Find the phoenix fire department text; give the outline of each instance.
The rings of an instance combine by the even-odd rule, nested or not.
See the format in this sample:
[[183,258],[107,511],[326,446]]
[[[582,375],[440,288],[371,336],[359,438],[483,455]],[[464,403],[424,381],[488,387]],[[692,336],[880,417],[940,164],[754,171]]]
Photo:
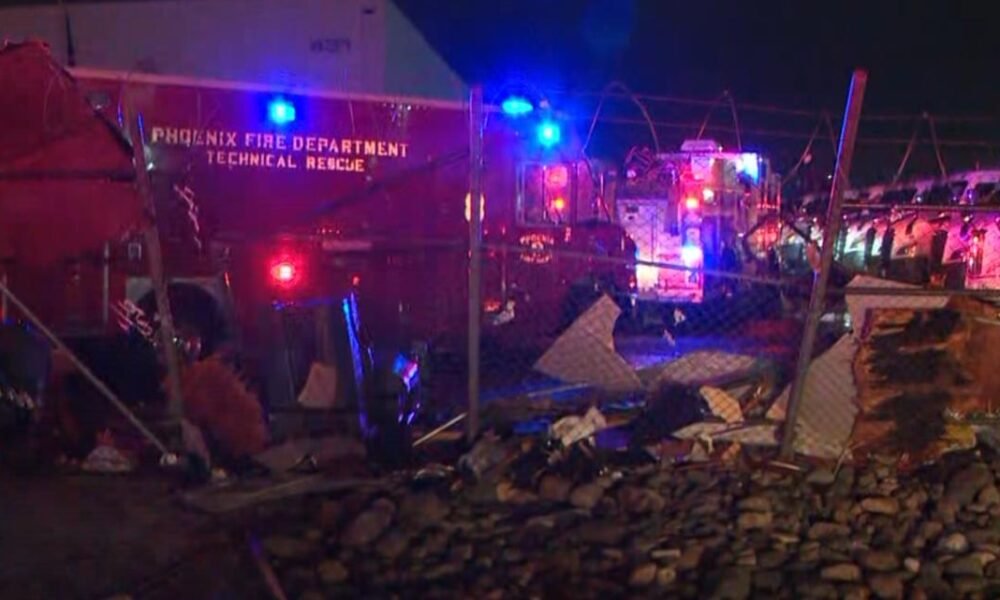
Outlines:
[[154,126],[151,131],[151,144],[156,145],[195,147],[206,147],[206,163],[219,166],[317,170],[322,171],[364,172],[366,164],[365,157],[407,158],[409,144],[405,142],[368,139],[291,135],[268,133]]

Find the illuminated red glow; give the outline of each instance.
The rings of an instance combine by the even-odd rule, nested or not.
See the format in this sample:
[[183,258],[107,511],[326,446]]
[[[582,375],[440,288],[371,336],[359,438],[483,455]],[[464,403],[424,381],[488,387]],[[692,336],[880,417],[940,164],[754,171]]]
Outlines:
[[550,188],[563,188],[567,186],[569,179],[569,175],[567,167],[564,165],[557,165],[547,169],[545,176],[545,184]]
[[298,285],[302,278],[301,262],[293,256],[286,254],[282,254],[273,258],[269,264],[268,273],[272,284],[284,288],[289,288]]
[[272,266],[271,273],[272,278],[281,283],[290,283],[295,279],[296,273],[295,266],[289,262],[280,262]]
[[698,210],[700,206],[700,201],[697,197],[691,196],[684,199],[684,204],[686,209],[690,211]]
[[552,205],[553,209],[558,212],[562,212],[566,207],[566,201],[563,197],[558,197],[552,200]]

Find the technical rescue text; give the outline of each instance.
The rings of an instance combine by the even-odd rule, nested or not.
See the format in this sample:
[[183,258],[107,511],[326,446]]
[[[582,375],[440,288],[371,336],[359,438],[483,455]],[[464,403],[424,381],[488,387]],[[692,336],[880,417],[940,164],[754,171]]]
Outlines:
[[150,139],[151,145],[178,146],[203,149],[205,160],[211,166],[234,168],[294,169],[356,173],[365,173],[369,157],[407,159],[409,143],[371,139],[299,135],[152,126]]

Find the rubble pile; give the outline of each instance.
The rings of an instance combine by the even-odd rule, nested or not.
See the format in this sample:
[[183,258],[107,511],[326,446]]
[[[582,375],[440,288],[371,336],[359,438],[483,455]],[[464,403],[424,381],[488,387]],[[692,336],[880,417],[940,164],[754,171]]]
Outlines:
[[912,472],[897,472],[894,457],[876,458],[867,464],[797,470],[703,463],[678,467],[641,466],[571,478],[548,470],[528,488],[513,485],[511,467],[498,466],[503,476],[485,477],[475,482],[449,477],[401,480],[386,489],[312,497],[257,507],[257,523],[262,545],[288,597],[477,597],[896,598],[996,597],[1000,592],[1000,457],[972,452],[952,453],[937,464]]

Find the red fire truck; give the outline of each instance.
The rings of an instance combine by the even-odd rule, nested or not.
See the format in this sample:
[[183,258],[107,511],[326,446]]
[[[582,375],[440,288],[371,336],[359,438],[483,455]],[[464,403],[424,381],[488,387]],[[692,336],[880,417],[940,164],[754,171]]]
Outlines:
[[775,221],[780,209],[780,182],[762,155],[746,152],[726,152],[717,142],[710,140],[688,140],[678,152],[657,154],[641,149],[633,150],[626,160],[624,178],[617,188],[615,202],[618,220],[637,246],[636,256],[639,261],[635,297],[640,307],[654,309],[646,312],[662,312],[662,307],[688,309],[701,305],[711,312],[710,303],[731,294],[735,289],[732,279],[706,278],[701,269],[738,273],[756,267],[755,254],[744,248],[751,240],[756,247],[767,247],[777,241],[778,229]]
[[[268,315],[281,307],[355,294],[373,340],[399,347],[418,339],[458,350],[466,333],[469,193],[469,110],[461,103],[282,89],[267,86],[79,69],[66,73],[45,56],[35,67],[53,78],[48,94],[82,93],[96,113],[115,129],[125,131],[134,126],[122,117],[129,107],[141,116],[146,164],[153,190],[175,318],[194,351],[209,354],[228,341],[238,340],[252,364],[274,362],[275,342]],[[625,234],[601,208],[599,177],[580,159],[577,140],[561,128],[558,116],[543,106],[526,105],[513,112],[487,106],[484,128],[483,233],[487,247],[483,280],[484,320],[493,325],[496,315],[513,309],[520,317],[503,328],[520,338],[552,335],[563,321],[572,290],[598,281],[621,290],[629,287],[629,269],[603,262],[558,260],[559,250],[627,258],[635,253]],[[141,237],[131,235],[108,243],[102,261],[65,256],[75,267],[73,278],[41,282],[35,277],[29,297],[42,303],[39,313],[58,328],[109,334],[116,330],[113,307],[151,311],[155,308]],[[30,277],[12,256],[5,273],[13,289],[23,289]],[[6,48],[5,53],[40,51],[36,45]]]

